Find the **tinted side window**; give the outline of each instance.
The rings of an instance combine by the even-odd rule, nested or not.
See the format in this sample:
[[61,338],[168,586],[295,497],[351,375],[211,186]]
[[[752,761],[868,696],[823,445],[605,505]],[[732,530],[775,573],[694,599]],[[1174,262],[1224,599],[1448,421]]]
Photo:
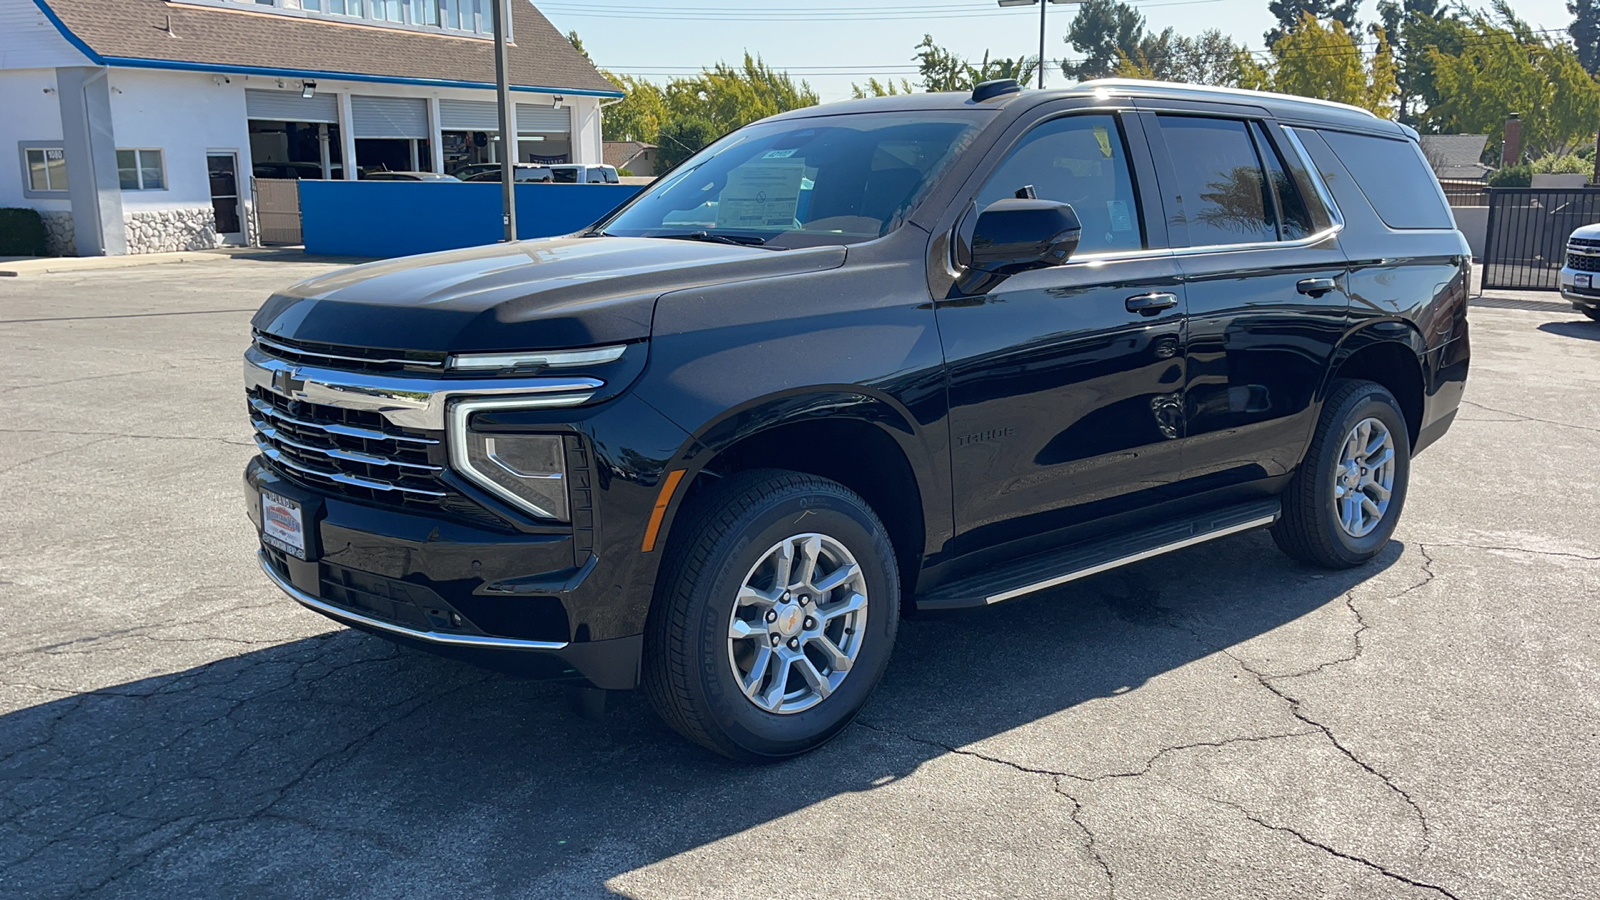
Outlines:
[[1277,202],[1278,220],[1282,239],[1291,241],[1307,237],[1314,232],[1312,217],[1306,202],[1288,172],[1280,156],[1260,124],[1252,121],[1250,128],[1266,170],[1271,194]]
[[1043,123],[1028,132],[988,179],[976,202],[980,210],[1000,199],[1012,198],[1031,186],[1038,199],[1070,203],[1083,225],[1078,254],[1143,248],[1142,224],[1124,141],[1116,117],[1108,115],[1063,116]]
[[1455,228],[1454,219],[1440,197],[1434,176],[1417,145],[1412,141],[1323,130],[1319,132],[1342,162],[1384,223],[1392,228]]
[[559,183],[579,183],[579,176],[580,170],[573,168],[559,168],[553,170],[554,182]]
[[1176,224],[1187,224],[1190,246],[1200,246],[1277,241],[1278,235],[1268,184],[1247,127],[1243,121],[1179,116],[1159,116],[1160,130],[1176,175],[1177,207],[1168,211]]

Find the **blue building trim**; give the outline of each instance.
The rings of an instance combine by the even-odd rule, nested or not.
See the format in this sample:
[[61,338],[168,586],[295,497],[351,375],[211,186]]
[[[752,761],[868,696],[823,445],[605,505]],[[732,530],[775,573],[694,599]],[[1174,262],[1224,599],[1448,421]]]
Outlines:
[[[294,69],[138,58],[101,56],[71,31],[49,7],[46,0],[34,0],[35,4],[65,39],[97,65],[224,74],[256,75],[305,79],[324,79],[430,87],[479,89],[494,90],[495,84],[438,79],[414,78],[348,72]],[[626,96],[624,92],[513,84],[511,90],[517,92],[570,94],[576,96],[619,98]]]
[[67,27],[47,4],[45,0],[34,0],[36,6],[66,40],[91,60],[98,65],[104,65],[103,59],[80,38]]

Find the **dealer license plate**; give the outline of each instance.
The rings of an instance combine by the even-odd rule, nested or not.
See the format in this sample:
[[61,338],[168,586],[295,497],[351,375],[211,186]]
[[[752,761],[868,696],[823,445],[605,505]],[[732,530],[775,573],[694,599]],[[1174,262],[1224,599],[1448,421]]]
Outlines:
[[1588,274],[1576,274],[1574,277],[1575,283],[1575,287],[1579,288],[1588,289],[1592,287],[1592,276]]
[[306,543],[302,508],[299,503],[269,491],[261,490],[262,540],[272,546],[292,554],[301,559],[307,559]]

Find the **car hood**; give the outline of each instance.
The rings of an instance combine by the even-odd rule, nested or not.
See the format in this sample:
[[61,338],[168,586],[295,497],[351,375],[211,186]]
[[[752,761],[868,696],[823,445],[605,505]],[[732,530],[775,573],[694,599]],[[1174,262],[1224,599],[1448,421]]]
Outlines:
[[782,251],[682,240],[608,237],[578,238],[568,237],[483,246],[359,265],[300,283],[271,297],[252,319],[255,328],[270,335],[304,341],[386,349],[461,352],[554,349],[630,341],[649,337],[655,299],[667,292],[735,281],[763,279],[839,267],[846,257],[843,246]]
[[1576,228],[1568,238],[1596,239],[1600,239],[1600,224],[1592,224]]

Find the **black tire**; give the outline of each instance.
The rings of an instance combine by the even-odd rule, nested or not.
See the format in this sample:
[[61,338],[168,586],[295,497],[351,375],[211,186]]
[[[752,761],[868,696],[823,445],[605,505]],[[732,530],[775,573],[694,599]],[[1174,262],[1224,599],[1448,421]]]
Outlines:
[[[713,484],[683,512],[666,551],[647,628],[642,677],[651,703],[666,723],[690,740],[739,761],[774,761],[809,752],[842,731],[866,703],[887,665],[897,629],[900,587],[893,548],[882,522],[861,497],[844,486],[816,476],[779,470],[759,470],[736,474]],[[728,632],[736,598],[746,576],[771,548],[791,535],[824,534],[848,550],[862,570],[868,599],[864,630],[856,659],[833,692],[808,709],[783,715],[760,708],[742,693],[730,662]]]
[[1583,314],[1592,320],[1600,322],[1600,308],[1592,308],[1587,307],[1579,309]]
[[[1402,511],[1408,484],[1411,452],[1406,420],[1393,395],[1384,386],[1368,381],[1338,380],[1332,386],[1305,457],[1282,498],[1282,516],[1270,531],[1278,547],[1292,558],[1328,568],[1341,569],[1358,566],[1374,558],[1390,540]],[[1370,417],[1379,420],[1394,439],[1395,460],[1394,481],[1388,507],[1372,532],[1355,538],[1341,526],[1334,491],[1334,482],[1344,441],[1357,424]]]

